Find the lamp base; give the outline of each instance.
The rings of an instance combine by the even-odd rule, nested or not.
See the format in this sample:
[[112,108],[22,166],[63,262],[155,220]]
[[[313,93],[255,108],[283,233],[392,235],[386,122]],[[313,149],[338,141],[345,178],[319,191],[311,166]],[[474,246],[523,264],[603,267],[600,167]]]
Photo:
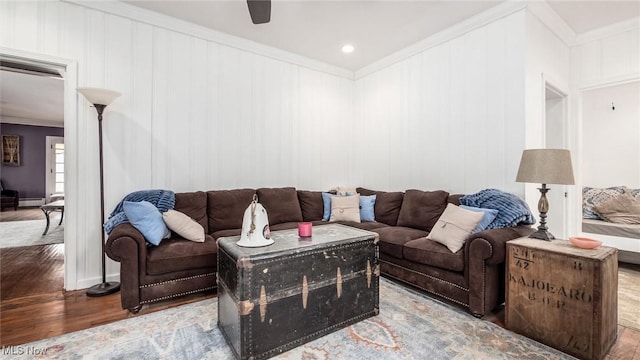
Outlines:
[[108,295],[116,292],[120,290],[120,282],[105,282],[100,284],[95,285],[87,289],[86,294],[91,297],[96,297]]
[[530,235],[529,234],[529,238],[533,238],[541,240],[550,241],[554,239],[555,239],[554,235],[552,234],[548,231],[544,229],[538,229],[538,230]]

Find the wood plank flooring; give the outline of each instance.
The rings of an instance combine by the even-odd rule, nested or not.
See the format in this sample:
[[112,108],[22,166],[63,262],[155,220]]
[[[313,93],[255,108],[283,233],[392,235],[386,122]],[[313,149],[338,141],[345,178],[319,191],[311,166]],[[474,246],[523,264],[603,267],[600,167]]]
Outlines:
[[42,210],[38,207],[21,207],[17,210],[9,209],[3,209],[3,211],[0,211],[0,222],[20,221],[27,220],[45,220],[46,218]]
[[[84,290],[70,291],[63,291],[63,274],[64,244],[7,249],[0,249],[0,346],[18,345],[100,325],[213,297],[215,293],[197,294],[144,306],[138,315],[133,315],[120,308],[120,292],[102,297],[87,297]],[[604,360],[640,360],[640,330],[618,326],[618,339]],[[487,316],[487,320],[504,327],[504,311],[498,311],[494,314]],[[2,215],[10,212],[5,210]],[[30,215],[38,214],[32,211]]]

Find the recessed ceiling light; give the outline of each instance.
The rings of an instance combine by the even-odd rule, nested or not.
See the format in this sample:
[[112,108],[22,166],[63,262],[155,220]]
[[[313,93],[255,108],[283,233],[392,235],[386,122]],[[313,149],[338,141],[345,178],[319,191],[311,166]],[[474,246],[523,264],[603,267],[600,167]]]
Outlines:
[[354,51],[354,49],[355,49],[353,45],[347,44],[342,47],[342,52],[346,53],[350,53]]

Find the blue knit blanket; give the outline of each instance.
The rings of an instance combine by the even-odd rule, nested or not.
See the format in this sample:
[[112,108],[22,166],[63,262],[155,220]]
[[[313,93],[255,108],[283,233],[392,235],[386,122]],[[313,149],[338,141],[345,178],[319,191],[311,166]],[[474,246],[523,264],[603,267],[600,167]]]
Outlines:
[[168,190],[142,190],[140,191],[132,192],[124,197],[116,206],[105,223],[104,228],[107,234],[110,234],[113,229],[120,224],[129,222],[123,210],[123,205],[125,201],[135,202],[148,201],[157,207],[162,213],[174,208],[175,204],[175,192]]
[[460,204],[468,206],[498,210],[498,214],[491,224],[486,229],[501,228],[515,226],[522,224],[534,224],[536,221],[529,208],[526,202],[516,195],[496,189],[485,189],[475,194],[466,195],[460,198]]

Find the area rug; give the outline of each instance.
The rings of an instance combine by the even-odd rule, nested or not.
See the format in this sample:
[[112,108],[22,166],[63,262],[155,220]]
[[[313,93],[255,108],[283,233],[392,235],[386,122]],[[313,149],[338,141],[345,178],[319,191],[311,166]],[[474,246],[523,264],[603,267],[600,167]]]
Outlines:
[[640,330],[640,272],[637,268],[633,269],[625,267],[619,267],[618,276],[618,323],[624,326],[634,328]]
[[[529,339],[506,330],[491,322],[478,319],[460,309],[454,308],[429,297],[405,288],[385,279],[381,279],[380,302],[380,314],[279,355],[277,359],[419,359],[574,359],[567,355]],[[96,359],[232,359],[233,356],[216,324],[217,314],[217,299],[212,298],[194,303],[131,318],[113,323],[23,345],[21,349],[31,349],[33,354],[40,350],[41,358]]]
[[46,235],[42,235],[46,226],[46,220],[28,220],[22,221],[0,222],[0,248],[6,248],[64,243],[64,223],[58,226],[60,215],[54,217],[52,213],[49,229]]

